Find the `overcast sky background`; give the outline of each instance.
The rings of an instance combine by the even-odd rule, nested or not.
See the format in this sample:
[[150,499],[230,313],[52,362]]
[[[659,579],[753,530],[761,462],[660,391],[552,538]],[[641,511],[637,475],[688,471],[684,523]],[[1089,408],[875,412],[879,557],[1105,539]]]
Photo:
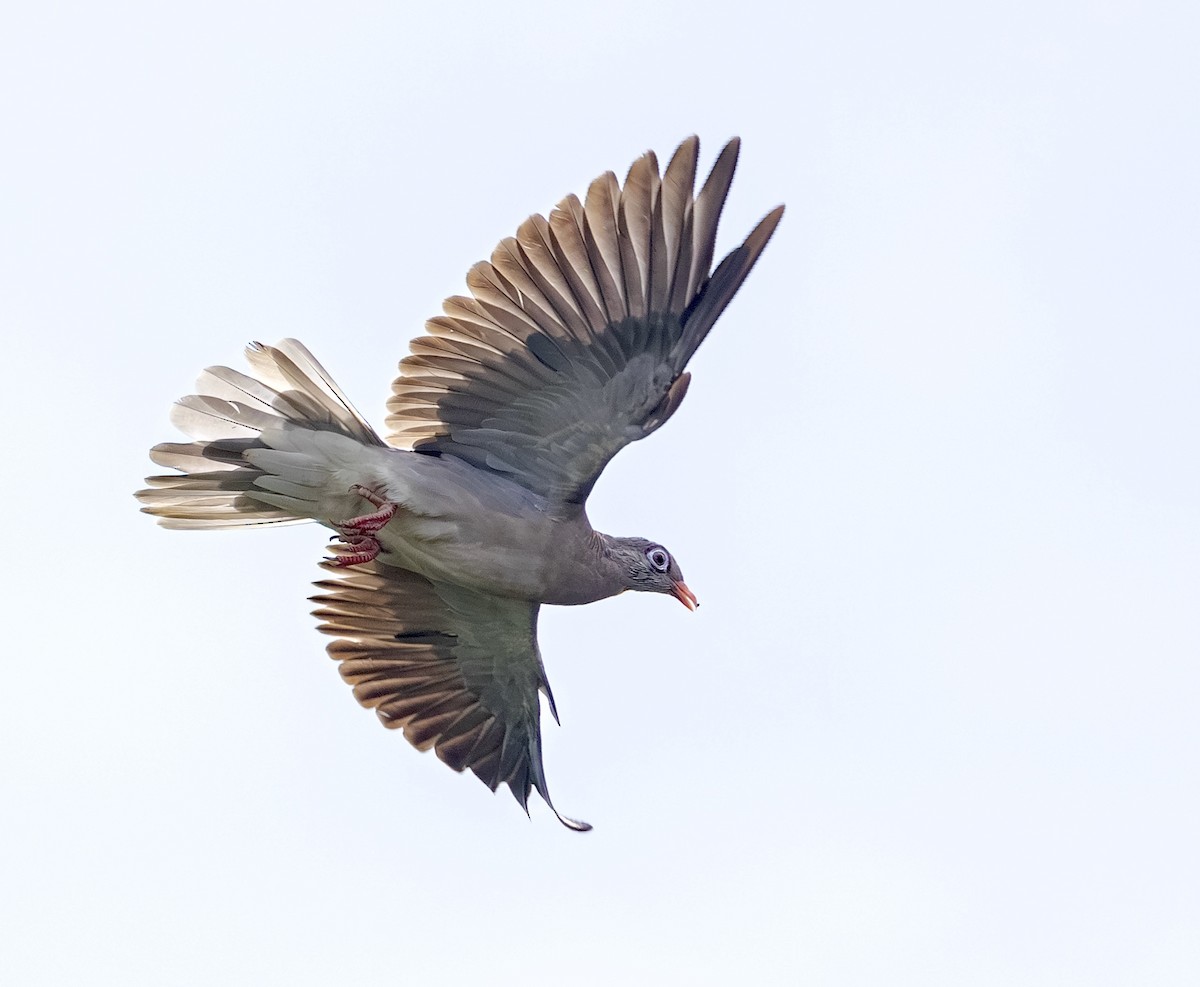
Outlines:
[[[1200,456],[1200,110],[1200,14],[1186,3],[906,4],[608,3],[597,5],[30,4],[7,11],[0,29],[0,304],[8,543],[0,723],[0,980],[7,984],[660,983],[1099,985],[1200,983]],[[703,607],[691,615],[666,597],[632,596],[542,614],[542,647],[564,725],[545,728],[547,772],[559,809],[596,825],[582,837],[416,752],[353,702],[307,613],[325,533],[313,525],[250,533],[165,532],[136,510],[149,445],[174,437],[167,411],[207,364],[240,366],[245,341],[301,337],[378,425],[397,359],[469,268],[527,216],[653,147],[664,159],[690,132],[702,135],[702,168],[731,134],[745,141],[719,244],[728,250],[777,202],[789,211],[757,269],[693,362],[693,388],[670,426],[616,458],[590,500],[597,528],[660,539],[677,554]]]

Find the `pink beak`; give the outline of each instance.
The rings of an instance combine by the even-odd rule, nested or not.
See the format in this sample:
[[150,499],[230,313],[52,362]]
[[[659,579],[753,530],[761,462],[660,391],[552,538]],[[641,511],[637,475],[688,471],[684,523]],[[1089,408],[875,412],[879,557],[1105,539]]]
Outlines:
[[698,606],[698,602],[694,593],[682,581],[678,581],[673,584],[672,594],[685,606],[693,612]]

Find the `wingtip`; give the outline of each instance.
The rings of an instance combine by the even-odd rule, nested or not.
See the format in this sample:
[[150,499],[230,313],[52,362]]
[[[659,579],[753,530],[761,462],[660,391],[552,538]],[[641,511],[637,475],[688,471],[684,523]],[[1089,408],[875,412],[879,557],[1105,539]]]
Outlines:
[[749,246],[757,252],[761,252],[774,233],[785,212],[785,204],[780,204],[767,213],[746,239],[743,246]]
[[589,823],[568,817],[559,812],[550,798],[544,775],[541,768],[539,755],[532,782],[534,787],[545,803],[554,814],[561,824],[570,829],[577,832],[587,832],[593,828]]
[[678,146],[672,157],[673,159],[680,154],[686,154],[691,156],[693,160],[693,165],[699,154],[700,140],[698,134],[692,134],[685,138]]
[[518,787],[513,787],[510,781],[509,787],[521,807],[525,812],[528,818],[532,818],[528,797],[534,786],[545,803],[554,814],[560,823],[569,829],[578,832],[587,832],[592,830],[592,824],[570,818],[560,813],[549,798],[544,785],[531,786],[522,792]]
[[714,170],[717,163],[728,157],[732,157],[732,163],[731,172],[735,166],[740,155],[741,143],[741,138],[738,136],[733,136],[723,145],[717,157],[717,162],[714,163]]
[[564,816],[551,806],[558,820],[566,827],[576,832],[590,832],[594,827],[589,823],[577,820]]

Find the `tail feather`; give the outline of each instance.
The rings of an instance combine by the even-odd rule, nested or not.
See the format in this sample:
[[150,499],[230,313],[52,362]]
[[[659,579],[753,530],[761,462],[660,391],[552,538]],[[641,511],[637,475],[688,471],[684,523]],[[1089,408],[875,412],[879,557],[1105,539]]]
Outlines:
[[246,354],[252,367],[263,376],[263,381],[287,398],[299,402],[306,425],[322,422],[365,444],[383,446],[384,442],[350,402],[328,373],[302,343],[293,339],[285,339],[276,348],[253,342],[247,349]]
[[156,464],[182,471],[177,474],[147,477],[147,487],[136,494],[144,512],[157,516],[165,527],[193,529],[223,528],[292,523],[316,516],[333,473],[361,461],[362,446],[384,447],[384,443],[306,348],[295,340],[285,340],[275,348],[252,342],[246,354],[260,380],[223,366],[206,368],[197,384],[198,393],[184,397],[172,408],[171,422],[196,441],[161,443],[149,453]]
[[246,450],[256,445],[258,440],[229,439],[200,443],[160,443],[150,450],[150,459],[159,466],[178,469],[184,472],[201,472],[207,470],[234,470],[244,467],[243,455]]
[[[233,437],[256,437],[264,430],[279,422],[279,416],[263,412],[244,404],[213,397],[206,394],[194,394],[183,397],[173,406],[170,417],[173,424],[184,433],[202,441],[223,439]],[[197,385],[203,386],[203,378]]]

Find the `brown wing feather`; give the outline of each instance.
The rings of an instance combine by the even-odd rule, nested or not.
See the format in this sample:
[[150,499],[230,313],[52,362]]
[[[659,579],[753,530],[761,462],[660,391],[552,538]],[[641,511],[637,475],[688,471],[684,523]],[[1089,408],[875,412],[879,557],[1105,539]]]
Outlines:
[[414,341],[388,401],[390,441],[426,452],[453,455],[514,480],[551,499],[582,504],[603,467],[619,449],[660,427],[678,407],[687,383],[681,384],[686,364],[749,273],[782,215],[782,206],[768,215],[747,240],[711,271],[718,223],[736,166],[739,144],[735,138],[723,148],[701,190],[693,195],[700,143],[692,136],[677,149],[660,179],[657,157],[651,151],[634,162],[622,186],[610,171],[591,183],[584,203],[570,194],[547,217],[532,216],[467,276],[472,296],[447,299],[443,314],[427,323],[428,336]]
[[338,638],[327,647],[361,705],[374,709],[385,727],[399,729],[417,750],[434,749],[439,758],[456,771],[469,769],[493,790],[506,783],[519,803],[527,808],[529,793],[535,789],[565,825],[578,830],[591,828],[557,813],[549,797],[541,756],[539,691],[554,705],[536,644],[537,605],[430,582],[417,574],[375,562],[344,570],[326,562],[322,567],[336,576],[315,584],[322,592],[313,598],[321,632]]

